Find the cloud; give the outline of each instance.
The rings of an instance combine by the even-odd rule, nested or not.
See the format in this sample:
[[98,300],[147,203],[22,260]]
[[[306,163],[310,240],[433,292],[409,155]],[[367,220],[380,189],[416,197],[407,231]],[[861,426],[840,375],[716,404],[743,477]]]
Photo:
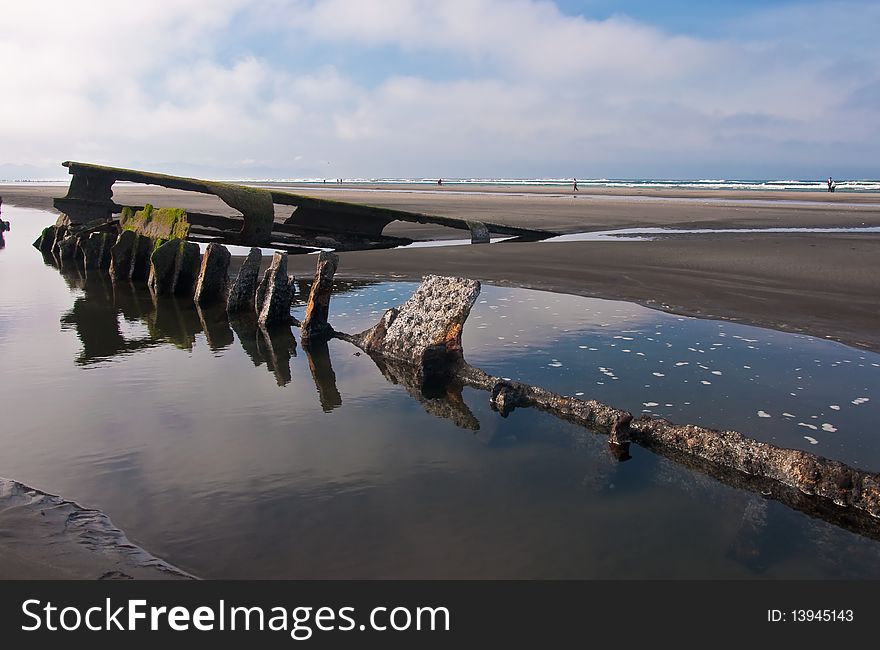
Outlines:
[[880,49],[870,31],[879,10],[868,3],[793,6],[755,13],[713,38],[678,35],[622,15],[601,21],[563,14],[553,3],[524,1],[327,0],[323,1],[227,0],[180,3],[164,1],[136,5],[109,1],[18,3],[5,10],[0,32],[0,73],[5,101],[0,104],[0,164],[26,165],[49,173],[68,158],[224,177],[554,175],[602,176],[823,175],[829,165],[851,169],[855,175],[878,176]]

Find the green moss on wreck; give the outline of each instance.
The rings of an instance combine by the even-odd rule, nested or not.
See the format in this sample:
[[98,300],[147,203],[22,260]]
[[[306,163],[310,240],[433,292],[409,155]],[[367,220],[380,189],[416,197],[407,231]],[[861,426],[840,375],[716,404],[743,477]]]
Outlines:
[[182,247],[183,241],[175,239],[171,240],[156,239],[150,255],[150,260],[154,263],[164,257],[173,260],[177,254],[178,250],[177,246]]
[[123,230],[130,230],[142,235],[144,229],[149,222],[152,211],[152,205],[146,204],[142,210],[135,212],[129,207],[124,207],[120,218],[120,222]]
[[119,218],[120,227],[122,231],[134,231],[134,229],[130,226],[130,222],[134,214],[134,212],[131,208],[127,206],[123,208]]
[[176,238],[185,239],[189,233],[190,225],[187,219],[186,211],[179,208],[155,208],[150,204],[146,204],[143,209],[136,212],[129,207],[124,207],[119,221],[123,230],[131,230],[140,235],[162,242]]
[[168,231],[167,239],[185,239],[189,232],[190,225],[187,220],[185,210],[177,208],[163,208],[152,211],[152,223],[161,224],[162,229]]

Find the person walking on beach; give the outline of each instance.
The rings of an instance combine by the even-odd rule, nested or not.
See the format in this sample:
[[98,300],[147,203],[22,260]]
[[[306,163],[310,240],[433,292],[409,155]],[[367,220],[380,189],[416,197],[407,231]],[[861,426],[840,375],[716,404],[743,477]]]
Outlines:
[[442,186],[442,178],[438,178],[437,184],[439,185],[437,186]]
[[574,192],[578,192],[578,186],[577,179],[575,178],[573,178],[573,190]]
[[829,176],[828,180],[827,181],[827,191],[830,192],[834,192],[834,183],[832,177]]

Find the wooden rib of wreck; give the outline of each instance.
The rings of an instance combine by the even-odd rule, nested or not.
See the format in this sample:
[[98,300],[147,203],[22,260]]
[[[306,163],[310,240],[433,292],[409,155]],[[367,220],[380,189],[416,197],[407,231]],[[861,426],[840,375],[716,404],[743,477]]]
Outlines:
[[338,266],[339,259],[337,255],[322,251],[319,255],[314,280],[311,286],[305,315],[301,325],[301,336],[304,346],[308,346],[313,342],[319,343],[328,339],[332,336],[333,331],[328,321],[330,300],[332,295],[333,279]]
[[289,325],[291,321],[290,312],[290,307],[294,285],[293,278],[289,278],[287,274],[287,252],[275,252],[269,267],[266,271],[257,291],[258,297],[255,302],[259,325],[263,327],[271,327],[277,325]]
[[211,242],[207,247],[202,259],[194,296],[195,302],[202,307],[221,300],[225,300],[228,292],[228,269],[231,258],[230,252],[224,246]]
[[[547,238],[556,234],[548,231],[515,227],[501,224],[430,215],[374,206],[310,197],[285,191],[76,162],[63,162],[72,176],[67,196],[53,200],[55,207],[74,224],[90,225],[110,221],[126,207],[113,202],[113,183],[124,181],[213,195],[241,214],[239,218],[199,213],[188,213],[189,238],[195,241],[224,243],[251,246],[268,246],[291,253],[311,252],[315,248],[331,248],[339,251],[389,248],[412,243],[410,239],[383,235],[384,227],[395,221],[432,224],[468,231],[474,243],[487,242],[490,233],[532,240]],[[275,221],[275,205],[293,208],[291,215],[282,222]],[[142,206],[128,206],[140,211]]]

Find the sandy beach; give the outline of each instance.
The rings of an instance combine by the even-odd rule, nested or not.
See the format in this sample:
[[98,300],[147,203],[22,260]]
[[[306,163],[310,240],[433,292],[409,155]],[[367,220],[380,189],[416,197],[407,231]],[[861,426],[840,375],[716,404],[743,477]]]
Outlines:
[[[857,193],[695,191],[677,190],[657,191],[612,189],[581,191],[576,194],[565,188],[489,186],[468,187],[409,185],[324,187],[320,185],[265,185],[304,195],[437,215],[491,221],[516,226],[542,228],[565,233],[645,226],[728,227],[732,228],[797,226],[802,227],[880,225],[880,194]],[[234,216],[236,212],[216,197],[156,187],[117,183],[114,187],[114,201],[124,205],[141,205],[147,203]],[[28,184],[0,186],[0,194],[8,203],[25,207],[54,210],[51,199],[66,195],[67,186]],[[384,234],[430,238],[459,238],[460,232],[436,226],[397,222],[388,225]],[[290,209],[276,205],[276,219],[285,218]]]
[[[782,234],[748,233],[669,236],[652,241],[520,243],[341,253],[339,274],[343,277],[403,277],[415,280],[427,273],[463,275],[484,281],[581,295],[633,301],[680,314],[727,319],[830,338],[874,350],[880,349],[880,234]],[[552,188],[392,186],[283,187],[291,192],[432,214],[488,220],[567,233],[638,227],[736,228],[880,226],[880,196],[872,194],[788,192],[784,193],[668,190],[615,190],[573,192]],[[117,184],[113,199],[122,204],[152,203],[233,216],[234,211],[214,197],[152,187]],[[52,210],[52,198],[65,195],[66,187],[29,184],[0,188],[5,203]],[[417,238],[460,239],[462,232],[444,228],[397,222],[386,227],[386,233]],[[309,278],[315,266],[311,256],[290,256],[290,273]]]

